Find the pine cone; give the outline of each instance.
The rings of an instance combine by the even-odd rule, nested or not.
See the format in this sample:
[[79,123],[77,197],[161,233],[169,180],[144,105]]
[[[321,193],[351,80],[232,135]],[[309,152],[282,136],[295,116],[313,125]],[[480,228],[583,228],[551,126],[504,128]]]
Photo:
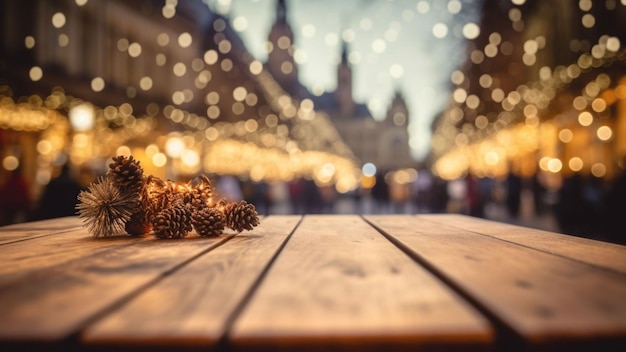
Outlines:
[[189,202],[195,209],[199,210],[207,205],[211,206],[211,198],[213,194],[213,188],[211,183],[209,179],[204,174],[198,177],[193,179],[190,184],[191,189]]
[[128,234],[135,236],[139,236],[147,234],[152,230],[152,226],[146,215],[146,212],[142,211],[139,211],[132,214],[130,218],[125,224],[125,229]]
[[222,235],[225,225],[225,218],[224,213],[216,208],[206,206],[192,212],[192,224],[198,234],[203,237]]
[[188,207],[181,202],[177,202],[173,206],[163,209],[154,217],[152,225],[155,235],[160,238],[181,238],[186,236],[192,229],[191,213]]
[[130,156],[127,158],[122,155],[113,157],[113,162],[109,164],[109,174],[112,175],[114,183],[121,191],[135,193],[139,194],[139,193],[143,186],[144,176],[144,172],[139,161]]
[[142,202],[147,214],[147,218],[153,218],[156,214],[176,203],[186,203],[184,199],[184,193],[179,192],[176,184],[171,181],[164,181],[153,176],[147,176],[144,189],[142,193]]
[[245,230],[250,230],[259,224],[258,214],[253,204],[248,203],[243,200],[237,203],[230,203],[224,207],[226,226],[238,232]]

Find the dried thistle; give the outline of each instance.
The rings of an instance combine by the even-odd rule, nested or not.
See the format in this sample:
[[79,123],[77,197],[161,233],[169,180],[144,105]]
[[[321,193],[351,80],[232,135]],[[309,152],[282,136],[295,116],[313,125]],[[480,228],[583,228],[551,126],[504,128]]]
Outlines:
[[100,177],[97,181],[89,186],[87,191],[81,191],[77,198],[79,202],[76,206],[78,216],[82,219],[83,223],[94,237],[105,237],[124,232],[126,222],[137,209],[138,204],[133,194],[122,192],[116,187],[110,178]]

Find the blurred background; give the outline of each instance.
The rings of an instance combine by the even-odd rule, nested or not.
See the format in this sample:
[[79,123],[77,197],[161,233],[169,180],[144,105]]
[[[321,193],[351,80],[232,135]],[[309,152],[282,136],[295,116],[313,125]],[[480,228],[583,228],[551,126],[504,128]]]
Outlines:
[[210,176],[219,194],[232,200],[247,199],[263,214],[342,213],[459,213],[625,244],[626,186],[626,54],[626,0],[385,0],[132,0],[9,0],[0,2],[0,223],[5,224],[74,214],[77,194],[106,171],[113,155],[132,155],[140,161],[147,174],[183,182],[203,173]]

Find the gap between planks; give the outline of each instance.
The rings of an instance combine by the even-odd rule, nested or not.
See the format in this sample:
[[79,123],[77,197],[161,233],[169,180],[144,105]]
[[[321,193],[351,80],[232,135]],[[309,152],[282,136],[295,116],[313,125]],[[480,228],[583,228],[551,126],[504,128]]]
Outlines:
[[610,344],[616,341],[620,346],[624,344],[626,333],[626,305],[622,299],[626,294],[626,282],[623,274],[499,239],[454,227],[445,223],[445,215],[439,223],[412,216],[372,216],[365,217],[374,226],[398,246],[447,282],[507,332],[511,331],[528,343],[537,346],[549,346],[556,344],[572,347],[578,344],[594,341]]
[[430,214],[419,214],[419,218],[453,226],[460,229],[527,247],[536,250],[592,265],[602,269],[618,272],[626,275],[626,246],[617,244],[535,229],[473,217],[453,214],[440,215]]
[[487,320],[448,287],[382,236],[379,232],[356,215],[306,215],[297,231],[293,234],[229,332],[228,339],[235,349],[244,348],[294,349],[305,348],[401,348],[434,347],[452,349],[472,347],[484,348],[492,342],[491,328]]
[[220,246],[190,261],[187,265],[179,267],[175,274],[165,277],[109,312],[82,332],[80,339],[82,344],[92,347],[149,346],[175,350],[180,346],[205,348],[225,345],[224,335],[263,278],[266,272],[301,220],[301,216],[268,216],[253,231],[239,234]]

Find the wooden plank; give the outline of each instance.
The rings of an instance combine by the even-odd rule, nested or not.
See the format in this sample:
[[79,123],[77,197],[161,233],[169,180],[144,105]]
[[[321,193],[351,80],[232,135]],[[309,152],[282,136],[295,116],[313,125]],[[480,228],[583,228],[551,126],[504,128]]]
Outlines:
[[229,340],[236,348],[263,347],[272,349],[308,347],[314,349],[353,347],[363,349],[438,346],[448,349],[463,346],[484,347],[491,342],[491,328],[485,319],[446,286],[404,254],[358,216],[306,216],[290,239],[230,332]]
[[166,240],[152,239],[136,242],[131,245],[119,247],[61,265],[33,272],[15,281],[0,285],[0,345],[24,342],[58,342],[81,329],[90,320],[141,290],[195,257],[228,240],[233,235],[224,235],[216,238],[190,238],[179,240]]
[[77,229],[82,226],[78,217],[62,217],[64,218],[51,219],[15,224],[0,227],[0,245],[51,235]]
[[625,345],[626,338],[626,275],[504,241],[447,225],[445,219],[435,222],[416,216],[367,216],[366,218],[404,247],[464,293],[506,326],[534,346],[550,346],[554,345],[576,347],[581,343],[594,342]]
[[168,345],[174,349],[184,345],[214,346],[222,337],[230,318],[293,230],[300,220],[301,216],[271,216],[264,219],[254,231],[242,233],[216,249],[200,257],[150,288],[119,309],[95,324],[84,333],[83,340],[84,344],[101,346],[130,345],[157,346],[161,349]]
[[516,243],[550,253],[567,257],[602,267],[626,273],[626,246],[589,239],[534,229],[461,215],[420,215],[420,217],[500,239]]
[[[43,235],[28,241],[20,241],[0,246],[0,284],[5,284],[10,281],[19,279],[33,271],[55,266],[75,260],[80,260],[98,253],[122,246],[126,246],[146,239],[141,237],[137,238],[124,235],[105,238],[93,238],[83,227],[65,232],[57,233],[51,236]],[[50,226],[55,226],[57,221],[49,220]],[[47,230],[36,230],[45,233]]]

